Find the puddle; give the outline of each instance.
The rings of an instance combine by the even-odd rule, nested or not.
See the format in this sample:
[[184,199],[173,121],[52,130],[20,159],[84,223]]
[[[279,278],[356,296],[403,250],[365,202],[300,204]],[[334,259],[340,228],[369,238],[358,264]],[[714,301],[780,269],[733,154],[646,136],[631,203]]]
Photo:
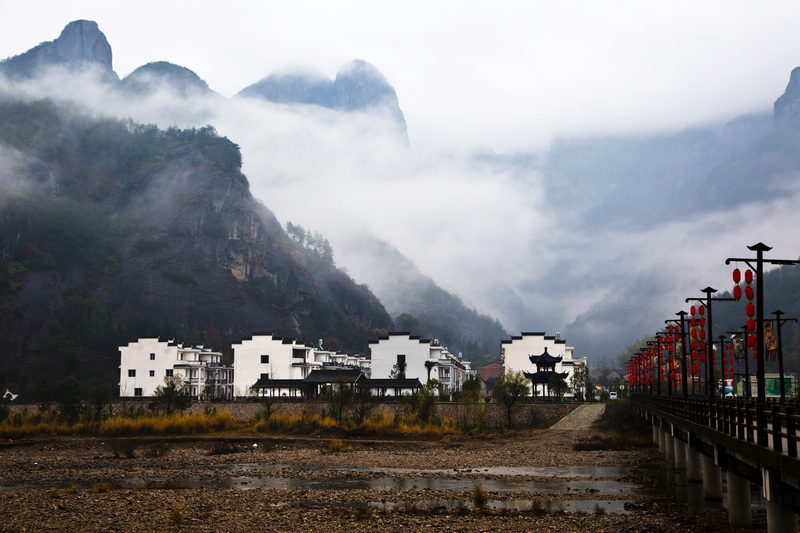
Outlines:
[[[660,494],[671,499],[676,502],[686,504],[690,512],[696,513],[708,508],[728,508],[726,477],[723,473],[723,499],[719,501],[705,501],[702,482],[687,482],[686,477],[686,470],[663,464],[644,467],[650,469],[654,479],[654,485],[650,488],[654,494]],[[761,486],[751,483],[751,504],[753,508],[765,508],[766,502],[763,495]]]

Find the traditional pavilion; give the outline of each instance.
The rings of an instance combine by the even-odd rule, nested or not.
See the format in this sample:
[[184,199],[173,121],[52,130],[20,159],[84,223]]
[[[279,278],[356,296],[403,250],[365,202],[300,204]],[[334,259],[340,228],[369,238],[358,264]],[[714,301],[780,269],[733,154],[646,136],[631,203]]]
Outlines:
[[529,357],[530,362],[536,366],[536,372],[523,372],[526,377],[531,381],[533,388],[532,387],[533,396],[537,396],[540,390],[542,395],[550,391],[548,386],[551,376],[556,375],[566,379],[570,372],[555,372],[556,365],[562,361],[563,357],[550,355],[546,346],[543,353],[537,356],[531,355]]

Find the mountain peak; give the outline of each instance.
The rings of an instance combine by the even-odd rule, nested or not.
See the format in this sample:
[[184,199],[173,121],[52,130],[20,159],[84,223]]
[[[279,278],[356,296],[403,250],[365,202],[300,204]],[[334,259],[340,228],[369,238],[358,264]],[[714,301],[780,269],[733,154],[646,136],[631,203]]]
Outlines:
[[791,71],[790,80],[784,93],[774,102],[774,117],[776,126],[783,126],[800,118],[800,67],[797,67]]
[[80,70],[89,66],[99,66],[102,70],[113,74],[112,65],[112,49],[105,36],[100,30],[96,22],[87,20],[76,20],[67,25],[56,40],[42,43],[24,53],[6,60],[0,63],[0,71],[14,77],[34,77],[41,69],[55,65],[65,66],[71,70]]

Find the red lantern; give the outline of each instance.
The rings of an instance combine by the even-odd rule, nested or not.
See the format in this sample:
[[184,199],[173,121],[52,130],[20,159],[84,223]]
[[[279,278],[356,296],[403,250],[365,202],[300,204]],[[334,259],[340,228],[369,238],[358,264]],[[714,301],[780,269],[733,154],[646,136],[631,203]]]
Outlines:
[[699,325],[702,329],[703,328],[705,327],[705,318],[700,318],[699,321]]
[[748,303],[746,306],[746,313],[749,317],[753,317],[755,314],[755,308],[753,303]]
[[690,314],[693,315],[697,314],[696,313],[696,308],[695,306],[691,306],[690,310]]
[[[757,347],[757,337],[754,335],[749,335],[748,338],[748,347],[754,351]],[[757,353],[753,354],[754,358],[758,357],[757,356]]]
[[701,316],[703,315],[705,311],[705,307],[701,305],[699,308],[699,313]]
[[736,284],[740,283],[741,279],[741,271],[737,268],[733,270],[733,280],[735,284]]
[[704,329],[700,329],[699,332],[700,339],[704,339],[705,337],[705,331]]
[[745,282],[748,284],[752,283],[753,279],[753,274],[752,270],[746,270],[745,273]]
[[741,286],[737,285],[736,285],[733,290],[733,295],[734,299],[738,301],[740,300],[742,295],[742,291]]
[[748,300],[752,301],[754,298],[754,292],[752,288],[753,287],[747,286],[745,289],[745,295]]
[[747,324],[747,329],[750,333],[751,332],[755,331],[755,320],[751,318],[752,319],[748,319]]

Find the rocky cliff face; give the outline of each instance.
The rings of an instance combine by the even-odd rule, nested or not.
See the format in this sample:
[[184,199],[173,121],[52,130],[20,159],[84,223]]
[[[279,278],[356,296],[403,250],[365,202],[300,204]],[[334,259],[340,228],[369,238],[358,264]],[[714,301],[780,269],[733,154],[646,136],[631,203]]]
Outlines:
[[241,160],[238,147],[209,128],[165,131],[114,120],[98,120],[62,112],[54,103],[0,101],[0,215],[4,221],[0,244],[0,385],[13,383],[20,390],[35,380],[54,379],[73,373],[78,379],[112,379],[118,364],[117,346],[140,335],[172,336],[225,349],[233,341],[262,330],[311,342],[321,338],[333,349],[364,352],[374,331],[393,327],[391,319],[375,296],[332,265],[320,262],[289,239],[271,212],[251,197],[247,180],[240,170]]
[[800,67],[796,67],[791,73],[789,82],[783,95],[778,98],[774,104],[774,117],[776,126],[781,127],[800,120]]
[[84,20],[78,20],[70,23],[66,26],[58,38],[53,41],[43,43],[22,54],[6,60],[0,63],[0,71],[11,77],[30,77],[44,67],[60,65],[72,69],[81,69],[94,66],[111,77],[116,78],[112,68],[112,49],[105,36],[100,30],[96,22]]

